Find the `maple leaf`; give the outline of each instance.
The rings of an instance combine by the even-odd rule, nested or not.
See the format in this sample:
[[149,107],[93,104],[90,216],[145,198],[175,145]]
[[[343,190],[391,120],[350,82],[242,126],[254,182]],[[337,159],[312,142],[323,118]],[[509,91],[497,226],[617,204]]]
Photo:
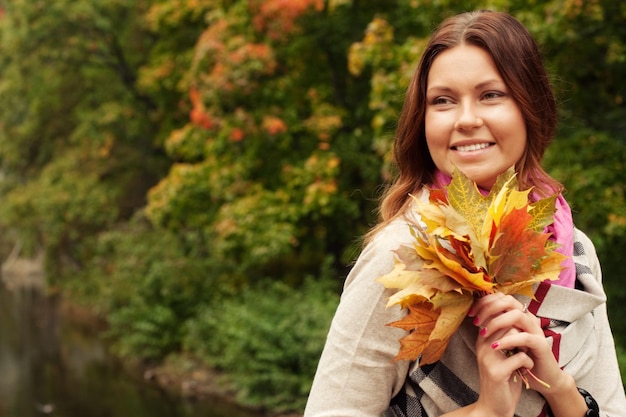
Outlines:
[[439,293],[430,300],[434,310],[439,310],[439,314],[436,325],[430,334],[428,342],[421,355],[420,361],[420,365],[430,364],[439,360],[448,344],[451,337],[461,324],[470,308],[474,300],[472,294],[464,293],[449,292],[447,293]]
[[405,269],[405,265],[401,262],[396,260],[393,270],[389,273],[378,278],[377,281],[381,283],[387,288],[394,288],[400,290],[389,298],[387,306],[399,304],[403,308],[413,303],[430,299],[434,294],[436,290],[426,284],[420,279],[424,274],[421,270],[415,271]]
[[423,284],[429,286],[435,290],[441,292],[459,291],[462,290],[462,285],[457,281],[444,274],[437,270],[424,270],[420,278]]
[[397,304],[409,310],[407,316],[388,325],[406,330],[410,333],[400,340],[400,349],[395,359],[420,360],[420,364],[432,363],[440,359],[450,340],[464,319],[475,297],[496,291],[508,294],[523,294],[532,298],[534,283],[556,279],[562,269],[561,264],[566,257],[554,250],[558,247],[543,230],[553,222],[556,196],[540,199],[530,204],[531,190],[519,190],[515,172],[510,168],[499,177],[489,193],[485,196],[474,183],[457,170],[446,190],[429,189],[428,203],[413,196],[415,210],[420,216],[420,224],[412,225],[410,232],[415,239],[414,246],[402,246],[396,250],[396,264],[391,272],[378,279],[386,287],[400,290],[389,298],[388,306]]
[[455,173],[450,184],[447,188],[450,207],[457,211],[461,216],[475,232],[475,235],[479,235],[482,229],[483,223],[485,219],[485,214],[489,206],[490,200],[482,195],[474,182],[464,175],[463,175],[455,167]]
[[416,271],[422,269],[424,264],[424,260],[418,256],[414,248],[408,246],[402,245],[394,251],[396,254],[398,260],[404,265],[406,270]]
[[429,340],[427,344],[424,348],[421,354],[420,361],[420,366],[435,363],[440,359],[448,345],[450,338],[443,340],[437,339]]
[[407,307],[409,312],[403,319],[387,324],[391,326],[411,332],[399,340],[401,347],[394,360],[413,360],[419,357],[428,345],[428,341],[431,333],[434,329],[439,315],[439,311],[433,309],[431,304],[427,303],[421,303]]
[[429,204],[420,200],[414,196],[410,196],[412,197],[417,210],[420,214],[420,220],[425,224],[427,232],[433,232],[433,230],[437,228],[446,221],[445,215],[436,204]]
[[448,292],[446,293],[437,293],[430,301],[434,309],[440,310],[438,320],[438,325],[431,334],[431,338],[444,340],[449,338],[453,332],[462,323],[474,300],[473,294],[466,292],[461,293],[455,292]]
[[519,282],[529,279],[535,262],[547,255],[545,247],[548,235],[526,229],[532,217],[525,208],[511,210],[509,214],[503,217],[500,226],[501,232],[489,254],[496,260],[490,265],[489,274],[501,285]]
[[425,267],[439,270],[443,274],[448,276],[456,281],[464,287],[479,291],[491,292],[492,283],[484,281],[484,273],[470,271],[454,260],[447,257],[445,253],[450,253],[434,238],[430,238],[431,246],[427,249],[420,247],[416,247],[418,254],[431,263],[426,263]]
[[561,265],[567,258],[567,256],[555,251],[551,251],[548,256],[540,260],[540,264],[534,272],[535,279],[537,282],[547,280],[556,280],[563,269]]
[[541,232],[542,230],[553,222],[556,206],[555,204],[557,196],[555,195],[540,200],[531,206],[532,219],[528,227],[536,231]]

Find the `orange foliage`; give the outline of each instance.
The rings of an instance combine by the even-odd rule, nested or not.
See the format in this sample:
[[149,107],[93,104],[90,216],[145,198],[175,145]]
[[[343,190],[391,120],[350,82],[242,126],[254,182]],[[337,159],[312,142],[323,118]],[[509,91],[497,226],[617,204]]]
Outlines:
[[239,142],[243,140],[245,135],[243,130],[240,128],[233,128],[230,133],[229,135],[229,139],[234,142]]
[[253,22],[256,29],[260,32],[265,32],[272,40],[279,40],[287,36],[297,32],[296,19],[311,9],[319,12],[324,9],[324,0],[250,0],[250,7],[255,15]]
[[248,61],[254,60],[267,61],[271,56],[271,51],[269,46],[265,44],[259,44],[245,43],[238,48],[231,52],[228,57],[231,64],[242,64]]
[[246,37],[239,34],[236,29],[231,27],[228,21],[222,19],[216,21],[202,33],[195,47],[194,64],[204,85],[210,89],[209,95],[232,92],[238,90],[246,94],[250,93],[259,83],[253,82],[261,75],[271,75],[275,70],[277,66],[272,49],[269,45],[260,43],[250,43]]
[[271,116],[265,116],[262,123],[262,127],[265,131],[271,135],[276,135],[287,131],[287,126],[283,120],[277,117]]
[[203,103],[201,99],[200,94],[197,88],[193,87],[190,90],[189,94],[192,105],[192,109],[190,112],[190,119],[192,123],[205,129],[210,129],[215,126],[215,124],[206,111]]

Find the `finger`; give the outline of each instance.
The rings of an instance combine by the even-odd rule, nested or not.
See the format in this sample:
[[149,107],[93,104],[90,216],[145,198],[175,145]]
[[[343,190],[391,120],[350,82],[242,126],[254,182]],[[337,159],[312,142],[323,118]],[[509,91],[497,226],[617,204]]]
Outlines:
[[516,333],[510,332],[500,337],[495,338],[490,347],[495,350],[505,350],[505,351],[523,348],[526,351],[544,351],[551,352],[549,343],[543,335],[537,335],[526,332],[520,332]]
[[506,357],[507,367],[515,371],[522,368],[527,369],[532,369],[534,366],[534,362],[530,356],[526,353],[522,351],[514,351],[516,352],[508,351],[504,351],[503,355]]
[[479,361],[481,365],[481,373],[493,381],[499,381],[503,382],[509,380],[514,373],[519,369],[524,368],[530,369],[535,365],[533,360],[527,353],[517,350],[513,351],[504,349],[494,348],[494,344],[487,346],[481,345],[478,341],[477,348]]
[[517,330],[513,333],[526,332],[532,334],[544,336],[540,324],[540,320],[535,316],[530,313],[524,313],[520,310],[511,310],[492,317],[483,324],[479,326],[479,335],[485,337],[490,337],[502,332],[507,332],[513,329]]
[[482,297],[476,301],[472,309],[474,320],[474,324],[479,326],[488,323],[493,318],[505,312],[514,310],[523,311],[527,311],[525,305],[521,303],[510,295],[506,295],[499,293],[495,293]]

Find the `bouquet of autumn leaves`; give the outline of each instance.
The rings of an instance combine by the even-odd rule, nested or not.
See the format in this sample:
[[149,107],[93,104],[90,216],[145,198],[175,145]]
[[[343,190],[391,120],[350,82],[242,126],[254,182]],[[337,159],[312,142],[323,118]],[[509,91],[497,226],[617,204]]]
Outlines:
[[394,270],[378,279],[385,287],[399,289],[388,301],[388,306],[399,305],[409,311],[403,319],[387,325],[407,330],[408,334],[400,340],[400,349],[395,360],[420,360],[421,365],[437,362],[445,350],[451,337],[463,321],[475,298],[489,293],[520,294],[533,297],[532,286],[540,281],[557,279],[565,256],[555,251],[558,245],[543,230],[554,221],[556,195],[529,203],[530,190],[519,191],[515,172],[511,169],[500,175],[488,195],[484,196],[474,183],[457,170],[446,190],[431,189],[428,203],[413,196],[416,210],[423,224],[411,225],[411,232],[415,239],[413,246],[401,246],[395,251],[396,261]]

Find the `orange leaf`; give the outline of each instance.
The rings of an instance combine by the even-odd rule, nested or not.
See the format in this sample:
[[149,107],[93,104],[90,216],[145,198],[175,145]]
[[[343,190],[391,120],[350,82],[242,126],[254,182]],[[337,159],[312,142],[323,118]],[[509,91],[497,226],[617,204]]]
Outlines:
[[499,229],[500,234],[496,240],[490,254],[493,260],[488,272],[499,284],[506,285],[530,279],[532,274],[532,269],[536,262],[547,255],[545,247],[549,235],[526,229],[532,218],[525,207],[518,209],[514,209],[502,217]]
[[437,205],[442,203],[447,204],[447,198],[446,194],[443,190],[436,188],[429,190],[429,201],[434,204],[438,204]]
[[449,339],[444,340],[436,339],[430,341],[423,351],[420,360],[420,366],[435,363],[440,359],[448,345]]
[[[428,250],[424,248],[416,248],[421,256],[426,260],[433,261],[425,266],[428,268],[433,268],[438,270],[444,274],[455,280],[465,288],[480,291],[492,292],[492,284],[484,280],[484,275],[482,272],[474,273],[470,272],[457,262],[448,258],[443,254],[446,250],[442,247],[432,237],[431,242],[431,246]],[[434,253],[430,251],[434,249]]]
[[414,360],[419,357],[427,346],[430,335],[432,332],[439,316],[439,311],[433,309],[430,303],[426,302],[408,306],[409,313],[403,319],[387,324],[390,326],[400,328],[411,332],[407,335],[400,339],[401,348],[394,360]]

